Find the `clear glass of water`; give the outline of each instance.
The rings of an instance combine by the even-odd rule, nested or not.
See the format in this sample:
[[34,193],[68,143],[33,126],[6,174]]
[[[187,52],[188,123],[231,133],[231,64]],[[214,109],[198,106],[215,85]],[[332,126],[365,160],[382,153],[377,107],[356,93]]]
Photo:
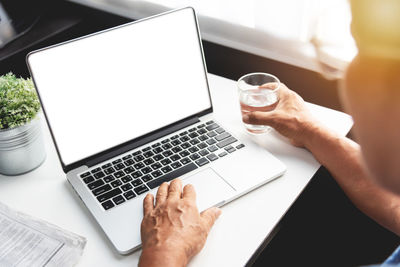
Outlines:
[[[279,101],[279,95],[280,81],[276,76],[266,73],[251,73],[243,76],[239,79],[237,84],[238,86],[240,105],[242,116],[255,111],[268,112],[274,110]],[[265,133],[271,129],[271,127],[263,125],[255,125],[244,123],[244,125],[248,132],[255,134],[260,134]]]

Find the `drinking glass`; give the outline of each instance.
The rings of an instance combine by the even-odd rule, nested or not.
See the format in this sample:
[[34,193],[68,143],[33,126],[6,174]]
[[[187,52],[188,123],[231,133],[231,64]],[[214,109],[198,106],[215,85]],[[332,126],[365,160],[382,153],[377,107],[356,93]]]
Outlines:
[[[237,84],[238,86],[240,105],[242,116],[251,112],[259,111],[264,112],[268,112],[274,110],[278,103],[279,99],[280,80],[275,76],[267,73],[251,73],[243,76],[239,79]],[[253,134],[260,134],[265,133],[271,129],[269,126],[248,124],[243,122],[247,131]]]

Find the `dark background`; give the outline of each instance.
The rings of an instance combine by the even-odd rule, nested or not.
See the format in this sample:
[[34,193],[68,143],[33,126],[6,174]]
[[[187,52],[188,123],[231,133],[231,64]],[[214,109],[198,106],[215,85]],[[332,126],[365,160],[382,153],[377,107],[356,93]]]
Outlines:
[[[400,242],[398,237],[380,226],[357,210],[347,198],[326,169],[321,167],[302,194],[279,224],[277,233],[272,240],[264,242],[249,261],[248,266],[356,266],[382,262]],[[0,76],[12,70],[17,76],[28,77],[29,73],[25,63],[25,56],[30,51],[132,21],[129,19],[59,0],[42,0],[40,1],[30,1],[37,4],[34,8],[21,10],[23,16],[38,15],[39,19],[28,33],[0,49]],[[342,110],[337,91],[338,82],[325,80],[321,75],[314,72],[212,43],[203,40],[206,63],[210,73],[236,80],[244,74],[258,71],[272,73],[279,77],[286,85],[297,92],[307,101],[338,110]],[[22,3],[29,3],[25,0],[8,0]]]

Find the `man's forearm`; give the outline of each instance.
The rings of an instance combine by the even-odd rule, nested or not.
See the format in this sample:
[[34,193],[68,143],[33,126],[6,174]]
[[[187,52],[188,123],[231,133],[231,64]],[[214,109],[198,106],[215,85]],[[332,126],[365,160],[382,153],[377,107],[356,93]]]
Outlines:
[[306,148],[311,151],[318,161],[327,168],[349,198],[359,209],[385,227],[400,235],[400,224],[398,220],[399,214],[400,197],[393,194],[382,189],[378,186],[368,177],[368,173],[364,166],[359,145],[349,139],[333,133],[327,128],[317,126],[313,126],[308,129],[309,133],[307,135],[309,137],[305,143]]

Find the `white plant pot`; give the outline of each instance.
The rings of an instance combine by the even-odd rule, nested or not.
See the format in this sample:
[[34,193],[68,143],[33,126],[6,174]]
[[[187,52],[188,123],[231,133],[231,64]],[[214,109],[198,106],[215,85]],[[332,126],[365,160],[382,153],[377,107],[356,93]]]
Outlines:
[[0,130],[0,173],[6,175],[16,175],[28,172],[40,166],[43,162],[46,156],[45,147],[44,148],[43,138],[39,116],[24,125],[10,129]]

